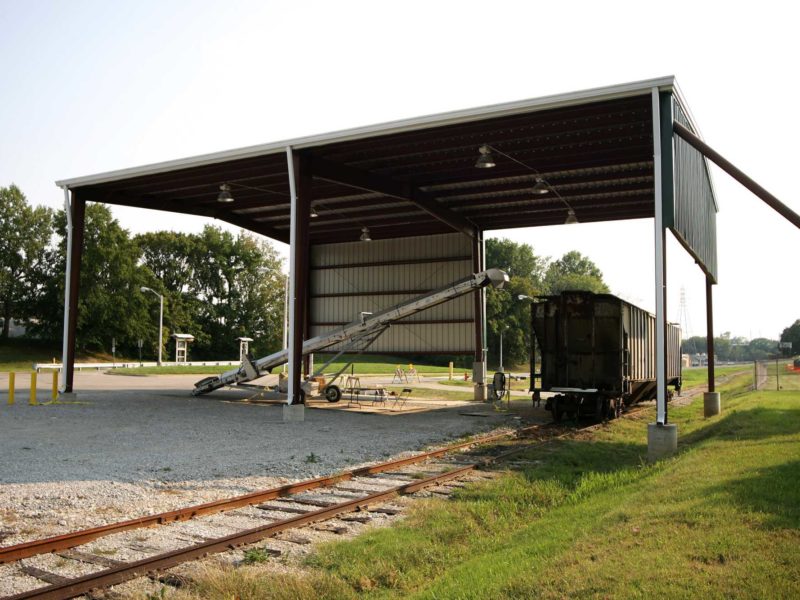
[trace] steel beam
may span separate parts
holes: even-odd
[[[65,348],[65,358],[62,365],[64,372],[62,381],[63,393],[73,393],[74,368],[75,360],[77,320],[81,265],[84,241],[85,221],[85,210],[86,204],[84,199],[73,193],[71,203],[71,227],[68,226],[68,237],[71,237],[71,243],[68,242],[69,251],[67,259],[68,265],[65,275],[68,280],[65,302],[66,311],[64,316],[66,324],[65,331],[66,339],[64,344]]]
[[[301,392],[303,358],[302,353],[306,316],[309,263],[309,229],[311,198],[311,176],[309,161],[306,155],[295,152],[290,146],[286,148],[291,195],[290,262],[289,341],[288,354],[289,361],[288,404],[298,404],[302,401]]]
[[[315,178],[338,183],[352,187],[393,197],[412,202],[427,213],[446,224],[455,230],[473,238],[475,234],[475,226],[468,220],[440,204],[433,195],[409,184],[342,164],[337,164],[318,157],[312,157],[312,168]]]
[[[711,160],[736,180],[794,225],[800,229],[800,216],[777,198],[718,153],[690,130],[678,122],[673,122],[673,131],[706,157]]]

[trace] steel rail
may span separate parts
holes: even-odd
[[[418,481],[398,486],[338,504],[241,532],[204,542],[185,548],[157,555],[59,583],[11,596],[5,600],[67,600],[94,590],[119,584],[131,579],[167,569],[188,561],[216,553],[227,551],[239,546],[254,543],[288,529],[332,518],[340,514],[361,510],[372,504],[381,503],[402,494],[410,494],[432,485],[456,478],[479,467],[481,463],[476,462]]]
[[[246,494],[109,524],[92,528],[4,547],[0,547],[0,564],[12,562],[38,555],[67,549],[82,545],[102,537],[130,530],[189,520],[196,517],[218,513],[313,489],[328,486],[357,477],[389,471],[403,466],[420,462],[472,446],[495,441],[538,429],[540,425],[534,425],[507,433],[495,434],[451,445],[435,450],[370,466],[362,467],[327,476],[297,482]]]
[[[412,494],[427,487],[457,478],[469,472],[530,448],[595,427],[591,426],[577,430],[569,431],[555,437],[541,440],[502,452],[496,455],[434,475],[418,481],[404,484],[331,506],[322,508],[262,526],[199,543],[194,545],[110,568],[73,579],[10,596],[3,600],[67,600],[94,590],[106,588],[140,577],[160,572],[188,561],[204,557],[210,554],[224,552],[243,545],[252,544],[286,530],[333,518],[341,514],[362,510],[374,504],[382,503],[400,495]],[[509,437],[508,433],[488,437],[495,439]],[[444,448],[433,452],[438,455],[444,453]],[[408,465],[408,458],[392,462],[403,462]]]
[[[537,440],[530,444],[525,444],[418,481],[404,484],[331,506],[322,508],[262,526],[199,543],[195,545],[109,568],[94,573],[7,597],[2,600],[67,600],[97,589],[102,589],[144,576],[155,576],[160,572],[186,562],[215,553],[225,552],[240,546],[255,543],[283,531],[332,518],[345,513],[363,510],[371,505],[382,503],[400,495],[411,494],[430,486],[455,479],[469,472],[531,448],[580,433],[596,429],[601,424],[594,424],[575,430],[570,430],[556,436]],[[459,447],[510,437],[512,434],[497,434],[474,441],[453,445]],[[449,452],[447,447],[429,453],[437,456]],[[390,462],[407,464],[418,456]],[[520,432],[540,429],[538,425],[516,431]]]

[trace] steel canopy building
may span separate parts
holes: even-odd
[[[441,280],[474,272],[484,267],[483,234],[489,230],[654,217],[658,349],[663,358],[665,315],[665,233],[668,228],[695,259],[707,278],[709,293],[717,278],[716,213],[718,208],[705,157],[672,130],[674,121],[700,136],[673,76],[406,120],[58,181],[64,190],[69,222],[69,258],[65,318],[63,391],[72,392],[77,299],[86,201],[213,217],[290,245],[290,404],[299,402],[302,339],[358,315],[349,314],[365,296],[378,308],[440,284]],[[427,351],[430,341],[420,332],[437,326],[435,338],[448,340],[435,351],[473,353],[480,383],[485,362],[484,302],[477,292],[473,298],[416,324],[403,324],[417,333],[386,343],[381,351]],[[667,423],[663,363],[660,359],[658,422]],[[353,285],[352,273],[361,271],[362,281]]]

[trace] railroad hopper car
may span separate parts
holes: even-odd
[[[617,417],[627,407],[640,401],[654,399],[656,395],[656,333],[655,316],[611,294],[596,294],[589,292],[564,292],[559,295],[537,298],[532,307],[531,391],[535,402],[541,399],[541,392],[556,392],[546,402],[545,408],[552,412],[554,420],[559,421],[564,416],[572,417],[587,416],[599,420]],[[674,324],[667,324],[667,384],[680,392],[681,378],[680,328]]]

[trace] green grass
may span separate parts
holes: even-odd
[[[445,400],[468,401],[474,400],[474,391],[449,390],[445,390],[416,387],[412,384],[404,386],[388,386],[386,389],[400,394],[405,386],[412,389],[411,397],[417,399],[434,399]]]
[[[409,365],[408,357],[401,357],[385,355],[350,355],[344,354],[324,370],[328,373],[335,373],[353,359],[355,375],[393,375],[398,366],[408,371]],[[449,372],[449,367],[427,364],[413,363],[419,374],[445,374]],[[334,355],[314,354],[315,365],[317,369]],[[464,369],[454,368],[454,374],[463,373]]]
[[[787,366],[791,365],[792,361],[781,361],[776,365],[775,361],[770,361],[766,363],[767,369],[767,375],[768,379],[766,383],[763,387],[765,390],[774,389],[779,385],[782,391],[795,391],[800,390],[800,371],[787,370]]]
[[[707,367],[697,367],[695,368],[686,368],[682,369],[682,385],[683,389],[689,389],[695,387],[706,385],[707,381]],[[754,371],[753,363],[746,364],[719,366],[715,368],[715,380],[725,379],[731,376],[740,374],[749,376],[752,382]]]
[[[455,379],[453,380],[444,380],[436,382],[438,383],[452,386],[467,387],[473,388],[474,384],[472,380],[466,381],[462,379]],[[511,380],[511,389],[515,391],[529,391],[530,380]]]
[[[218,375],[228,370],[235,368],[235,365],[221,365],[217,366],[178,366],[146,367],[121,368],[111,369],[106,372],[113,375],[130,375],[139,376],[162,375],[173,375],[177,374],[188,375]]]
[[[62,350],[60,343],[15,338],[0,341],[0,372],[19,371],[30,371],[35,363],[44,363],[61,362]],[[78,352],[75,359],[80,362],[111,362],[112,358],[111,354]]]
[[[652,465],[646,463],[646,423],[653,419],[652,411],[616,421],[589,436],[555,441],[519,456],[532,462],[493,481],[466,487],[449,500],[429,500],[416,503],[406,519],[394,527],[369,531],[354,540],[323,545],[308,560],[307,573],[290,577],[267,575],[238,578],[226,573],[233,583],[212,593],[195,583],[199,598],[260,598],[245,585],[258,581],[261,591],[275,589],[280,577],[281,597],[312,598],[560,598],[569,597],[614,598],[751,598],[800,596],[800,421],[800,394],[788,392],[746,392],[750,378],[742,375],[722,386],[724,414],[707,420],[702,417],[702,400],[670,410],[670,419],[679,426],[679,455]]]
[[[344,355],[324,369],[326,373],[331,374],[336,372],[349,362],[349,358],[355,359],[354,370],[356,375],[393,375],[398,365],[408,371],[408,359],[382,355],[376,355],[352,356]],[[212,375],[221,373],[234,367],[232,366],[164,366],[162,367],[123,368],[113,370],[113,374],[143,376],[169,374],[201,374]],[[414,364],[419,374],[446,374],[449,370],[447,366]],[[323,365],[332,355],[315,354],[315,364],[317,368]],[[454,373],[464,372],[456,369]]]

